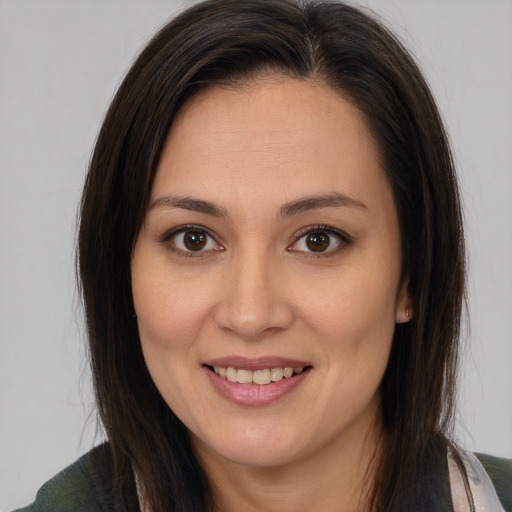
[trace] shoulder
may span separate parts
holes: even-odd
[[[16,512],[100,512],[112,510],[112,501],[111,492],[105,484],[102,475],[102,468],[110,456],[109,446],[105,444],[95,448],[77,460],[42,486],[38,492],[34,503],[25,508],[19,510]]]
[[[495,486],[496,492],[503,506],[507,512],[512,512],[512,459],[501,458],[485,454],[476,453],[476,455],[485,469]]]

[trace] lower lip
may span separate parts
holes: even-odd
[[[254,406],[260,406],[269,404],[278,400],[294,390],[307,378],[312,368],[309,368],[301,373],[290,378],[284,378],[280,380],[266,385],[246,384],[241,384],[236,382],[232,382],[216,374],[207,368],[203,367],[215,389],[225,398],[239,405]]]

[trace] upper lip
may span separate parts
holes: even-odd
[[[308,366],[313,366],[308,361],[271,356],[266,356],[254,358],[249,358],[241,356],[227,356],[229,357],[224,357],[206,360],[203,364],[209,366],[215,366],[220,367],[253,370],[277,368],[296,368]]]

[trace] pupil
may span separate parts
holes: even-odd
[[[195,231],[190,231],[185,233],[184,238],[184,244],[189,250],[196,251],[201,250],[206,244],[206,237],[203,233]]]
[[[328,248],[330,242],[327,234],[321,233],[312,233],[308,235],[306,242],[307,245],[310,250],[315,252],[319,252],[323,251]]]

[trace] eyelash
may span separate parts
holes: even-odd
[[[331,256],[337,253],[345,247],[351,244],[352,240],[349,235],[341,231],[325,225],[313,225],[302,228],[295,236],[295,241],[289,247],[296,245],[300,240],[310,234],[317,233],[325,234],[331,237],[338,238],[339,246],[334,249],[324,251],[315,253],[314,251],[306,252],[308,251],[300,251],[306,257],[326,257]],[[294,252],[293,248],[288,250]]]
[[[299,232],[294,235],[294,242],[286,248],[290,252],[298,252],[307,257],[326,257],[335,254],[350,244],[352,240],[346,233],[325,225],[313,225],[302,228]],[[209,239],[214,241],[220,247],[215,251],[221,251],[225,249],[216,241],[212,233],[204,227],[196,225],[181,225],[164,234],[160,241],[167,245],[171,251],[181,256],[190,257],[201,257],[206,251],[186,251],[178,248],[175,244],[171,243],[172,239],[178,235],[193,231],[206,235]],[[312,251],[297,251],[292,248],[303,238],[312,233],[318,233],[337,238],[340,246],[330,250],[316,252]]]
[[[216,242],[214,237],[209,230],[201,226],[195,225],[180,225],[170,231],[165,233],[161,240],[161,242],[167,245],[171,251],[181,256],[190,257],[201,257],[205,251],[185,251],[177,247],[175,244],[171,243],[172,239],[178,235],[187,233],[188,232],[197,232],[206,235],[209,239],[214,241],[220,248],[215,251],[220,251],[224,249],[221,245]]]

